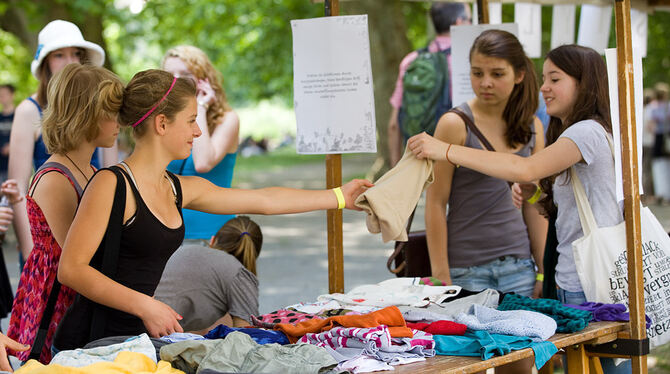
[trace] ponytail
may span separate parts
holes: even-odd
[[[243,266],[256,275],[256,259],[260,253],[263,239],[262,233],[259,226],[247,216],[239,216],[230,220],[224,224],[215,236],[212,244],[212,248],[222,250],[236,257],[243,265]]]

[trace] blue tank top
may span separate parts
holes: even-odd
[[[34,145],[33,162],[35,170],[39,169],[50,156],[43,141],[41,133]],[[91,164],[97,169],[100,169],[100,161],[99,148],[96,148],[91,160]],[[41,107],[37,101],[31,97],[26,98],[37,107],[39,113],[42,119],[43,112]]]
[[[170,163],[167,168],[170,172],[185,176],[198,176],[206,179],[216,185],[221,187],[230,188],[233,176],[233,171],[236,161],[237,153],[229,153],[211,170],[206,173],[198,173],[195,169],[192,154],[184,160],[175,160]],[[233,215],[220,215],[205,213],[188,209],[183,209],[183,217],[186,230],[185,239],[203,239],[208,240],[218,232],[222,225],[235,216]]]

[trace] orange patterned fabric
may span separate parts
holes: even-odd
[[[413,338],[413,331],[407,327],[404,319],[399,309],[395,306],[391,306],[380,310],[363,315],[347,315],[331,317],[327,319],[316,319],[304,321],[295,325],[283,323],[275,325],[275,330],[279,330],[285,333],[291,343],[296,343],[298,339],[307,333],[317,333],[328,330],[337,326],[371,328],[383,325],[388,326],[392,337],[404,338],[402,337]]]

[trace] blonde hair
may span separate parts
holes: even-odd
[[[263,239],[262,233],[259,226],[247,216],[238,216],[224,223],[215,236],[211,247],[217,249],[225,251],[234,256],[252,273],[256,274],[256,260],[260,253]]]
[[[161,100],[171,86],[174,79],[173,75],[163,70],[150,69],[135,74],[124,90],[123,101],[119,113],[120,124],[124,126],[131,126],[143,116]],[[175,116],[186,107],[189,99],[195,97],[196,91],[194,83],[190,79],[178,78],[169,94],[157,107],[150,116],[133,128],[134,136],[141,136],[146,133],[147,128],[144,124],[161,114],[165,115],[170,121],[174,120]]]
[[[43,60],[40,66],[39,65],[37,76],[38,74],[39,83],[36,97],[39,104],[42,108],[46,108],[48,105],[48,85],[53,75],[48,65],[48,57],[54,52],[50,52]],[[78,48],[79,52],[81,53],[80,64],[89,64],[88,52],[85,48]]]
[[[42,125],[42,136],[48,152],[54,154],[63,154],[78,147],[82,141],[91,141],[97,137],[100,129],[99,125],[101,121],[116,119],[123,97],[123,84],[115,74],[102,67],[72,63],[68,65],[52,78],[47,90],[47,96],[50,104],[45,110]]]
[[[164,66],[167,59],[173,57],[181,59],[186,65],[189,70],[198,80],[203,79],[207,79],[214,91],[216,99],[210,106],[207,111],[207,121],[209,132],[212,133],[226,113],[232,110],[227,101],[226,95],[222,86],[223,80],[222,76],[215,68],[205,53],[197,47],[186,45],[181,45],[169,49],[164,56],[162,65]]]

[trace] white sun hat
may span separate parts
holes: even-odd
[[[31,65],[31,71],[34,76],[39,79],[37,75],[40,66],[44,59],[49,53],[58,49],[69,47],[78,47],[87,50],[87,57],[90,64],[97,66],[102,66],[105,59],[105,52],[99,45],[85,40],[79,28],[74,24],[70,22],[62,20],[54,20],[46,25],[40,32],[38,36],[38,45],[37,50]]]

